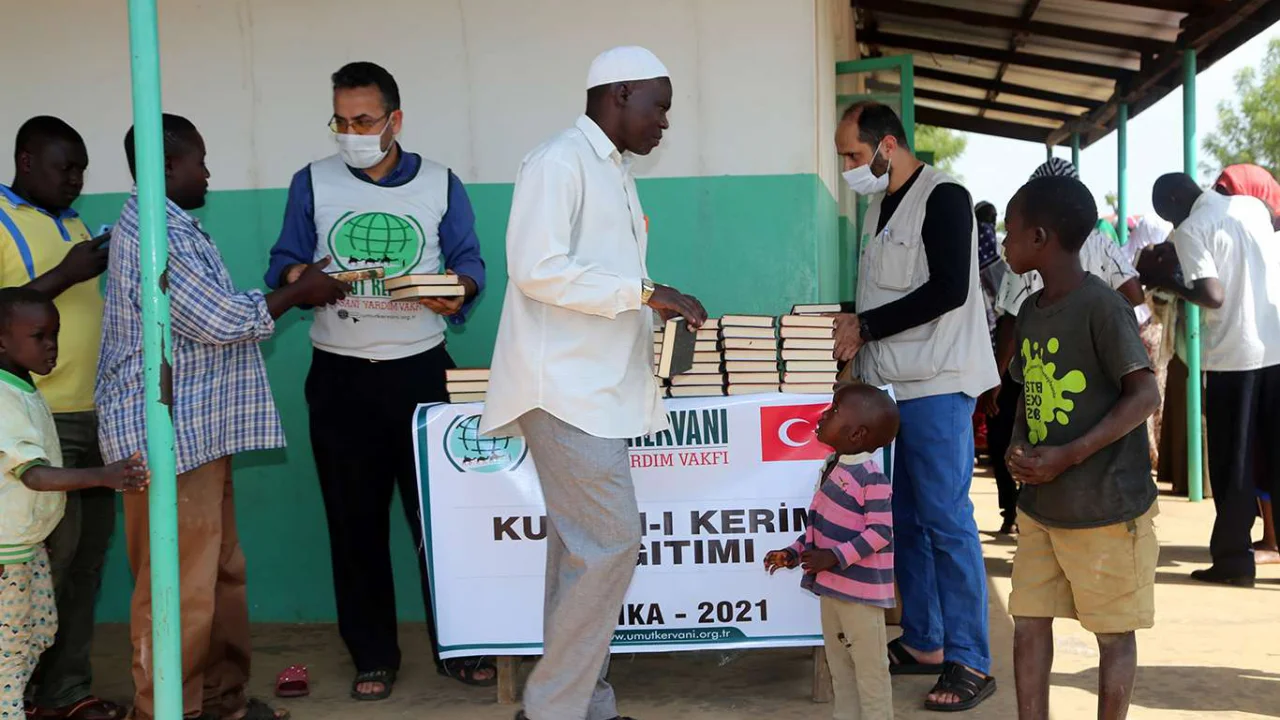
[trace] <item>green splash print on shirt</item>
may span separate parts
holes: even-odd
[[[1058,338],[1050,338],[1044,348],[1024,338],[1021,350],[1024,367],[1023,373],[1025,394],[1026,414],[1030,443],[1035,446],[1048,438],[1049,424],[1069,425],[1070,414],[1074,408],[1074,401],[1065,397],[1067,393],[1078,394],[1086,389],[1087,382],[1084,374],[1078,370],[1072,370],[1059,379],[1056,363],[1045,360],[1046,350],[1049,355],[1056,354],[1059,348]]]

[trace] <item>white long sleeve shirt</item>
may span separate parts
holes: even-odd
[[[629,438],[667,428],[667,420],[652,365],[653,313],[641,304],[641,289],[646,270],[647,231],[629,160],[592,120],[583,115],[568,129],[530,153],[523,162],[516,179],[506,241],[509,278],[493,358],[481,432],[490,435],[519,435],[518,419],[529,410],[541,409],[589,434],[605,438]]]

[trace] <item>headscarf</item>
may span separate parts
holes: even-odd
[[[994,223],[979,221],[977,222],[978,234],[979,269],[983,270],[990,266],[1000,258],[996,232],[996,227]],[[993,207],[988,201],[981,201],[975,207],[975,216],[985,207]]]
[[[1074,165],[1069,161],[1061,158],[1053,157],[1035,169],[1031,176],[1031,180],[1042,177],[1064,177],[1079,178],[1078,172]]]
[[[1248,195],[1263,201],[1269,208],[1273,216],[1280,214],[1280,186],[1269,171],[1259,166],[1250,164],[1239,164],[1226,167],[1215,182],[1215,189],[1221,188],[1228,195]]]

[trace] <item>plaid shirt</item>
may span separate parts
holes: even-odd
[[[168,272],[173,350],[173,415],[178,473],[185,473],[213,460],[247,451],[283,447],[285,442],[258,343],[273,334],[275,326],[261,291],[237,292],[215,245],[196,219],[171,202],[166,200],[169,250]],[[136,194],[127,201],[112,232],[96,399],[104,461],[115,462],[145,448],[143,357],[140,297],[139,224]]]

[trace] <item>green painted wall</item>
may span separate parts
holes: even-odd
[[[815,174],[771,176],[733,176],[639,180],[639,191],[650,219],[650,271],[655,280],[698,295],[713,316],[729,312],[780,314],[799,302],[838,301],[841,267],[837,202]],[[255,622],[326,622],[335,619],[326,531],[310,450],[302,385],[309,362],[308,315],[294,311],[280,321],[276,337],[262,346],[288,438],[288,449],[246,455],[236,460],[236,485],[239,526],[250,569],[249,593]],[[261,287],[267,256],[279,230],[286,196],[284,189],[214,192],[199,215],[219,246],[234,279],[240,287]],[[506,279],[504,241],[512,188],[510,184],[469,185],[489,275],[489,287],[467,326],[450,332],[449,348],[460,365],[488,365]],[[400,616],[405,619],[422,619],[422,610],[410,538],[403,522],[392,522]],[[107,569],[98,616],[104,621],[126,621],[132,581],[123,553],[123,540],[117,532]],[[125,194],[85,196],[77,206],[92,229],[115,220]]]

